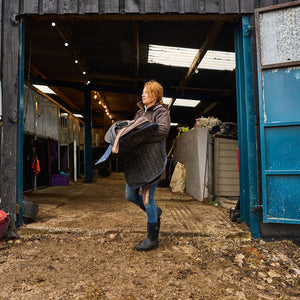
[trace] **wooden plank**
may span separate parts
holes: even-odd
[[[139,10],[140,14],[144,14],[146,11],[145,5],[145,1],[139,1]]]
[[[58,0],[58,13],[61,14],[74,14],[78,13],[78,0]]]
[[[194,0],[184,0],[186,1],[182,1],[184,2],[183,9],[185,13],[194,13],[199,11],[200,3],[201,1],[203,5],[203,0],[202,1]]]
[[[39,11],[39,0],[24,0],[20,1],[20,12],[21,14],[32,13],[38,13]]]
[[[221,166],[219,166],[219,170],[222,171],[237,171],[238,169],[238,165],[235,166],[237,167],[232,167],[236,165],[230,164],[225,164],[224,161],[220,161],[220,159],[219,159]]]
[[[0,49],[2,49],[2,37],[3,39],[2,32],[2,23],[3,17],[2,12],[3,2],[4,1],[0,0]],[[0,141],[1,139],[1,116],[2,106],[2,102],[0,104]],[[2,65],[2,55],[0,55],[0,68]],[[1,190],[1,180],[0,182],[0,192]],[[2,98],[0,95],[0,101],[2,101]],[[0,148],[1,146],[1,140],[0,142]],[[0,153],[0,158],[1,156],[1,151]]]
[[[165,13],[165,4],[166,6],[165,0],[160,0],[159,9],[160,9],[160,13],[163,14]]]
[[[221,170],[219,170],[219,174],[220,178],[224,177],[233,178],[238,178],[239,174],[239,172],[238,171],[230,170],[225,171]]]
[[[100,14],[104,14],[105,12],[105,0],[98,0],[98,13]]]
[[[208,13],[220,14],[253,13],[255,8],[255,2],[257,7],[263,7],[280,3],[288,2],[288,0],[260,0],[256,1],[250,0],[169,0],[147,0],[143,1],[131,0],[58,0],[20,0],[20,13],[23,14],[37,13],[44,14],[66,14],[71,13],[75,14],[96,13],[108,13],[119,13],[120,6],[119,5],[120,1],[124,1],[126,13],[171,13],[177,13],[181,14],[190,13]]]
[[[205,3],[205,12],[208,13],[219,13],[220,9],[220,5],[219,0],[206,0]]]
[[[219,164],[222,165],[226,166],[225,168],[228,170],[227,166],[232,166],[232,170],[238,169],[237,159],[233,158],[233,157],[231,158],[225,157],[220,154],[219,155]]]
[[[239,196],[239,187],[235,185],[224,185],[220,184],[217,191],[216,196]]]
[[[179,11],[179,5],[178,0],[168,0],[170,1],[164,0],[165,13],[178,13]]]
[[[148,13],[159,13],[160,11],[160,1],[158,0],[145,0],[145,12]]]
[[[225,158],[227,158],[229,160],[230,158],[230,162],[235,162],[234,163],[237,161],[237,156],[235,151],[225,151],[223,149],[220,155],[220,157]],[[232,158],[234,160],[232,161],[231,160]]]
[[[107,14],[114,13],[119,13],[119,0],[112,0],[108,1],[103,1],[105,2],[104,7],[104,13],[109,13]]]
[[[239,179],[238,177],[234,178],[226,177],[220,177],[219,180],[219,187],[220,185],[223,186],[225,188],[229,187],[230,185],[232,190],[238,190],[239,188],[238,189],[239,183]]]
[[[94,13],[98,13],[98,0],[83,0],[79,1],[79,14]]]
[[[58,13],[58,9],[57,2],[59,0],[40,0],[40,4],[39,11],[40,14],[56,14]]]
[[[2,138],[5,143],[1,144],[1,151],[0,156],[1,164],[0,168],[1,194],[0,210],[1,209],[10,214],[10,223],[13,232],[15,229],[17,194],[17,170],[18,148],[18,142],[17,138],[18,132],[18,63],[19,55],[19,27],[17,23],[11,22],[12,16],[19,14],[19,1],[15,0],[11,0],[9,1],[4,1],[2,19],[3,23],[3,61],[6,61],[3,65],[3,111]]]
[[[259,4],[255,7],[258,8],[265,7],[275,5],[273,4],[277,4],[278,3],[274,0],[259,0],[258,3]]]
[[[223,0],[224,12],[225,13],[235,13],[239,12],[239,0],[231,0],[229,1]]]
[[[200,13],[204,14],[205,12],[205,0],[200,0],[199,3],[199,13]]]
[[[139,13],[139,3],[137,2],[141,2],[143,1],[130,0],[126,0],[125,5],[125,11],[128,13]]]
[[[240,2],[240,13],[254,13],[255,5],[255,1],[251,0],[239,0]]]

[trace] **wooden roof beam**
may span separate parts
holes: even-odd
[[[138,21],[133,21],[131,22],[132,32],[133,45],[134,55],[134,78],[135,82],[137,82],[139,77],[139,26]]]
[[[178,91],[186,85],[186,84],[194,74],[199,65],[206,53],[213,44],[221,29],[224,23],[225,22],[214,22],[214,23],[210,29],[203,43],[195,57],[189,69],[183,79],[180,81],[179,86],[176,91]],[[172,99],[169,104],[168,108],[170,109],[173,105],[176,99],[177,98],[172,98]]]
[[[78,106],[74,105],[74,102],[67,97],[59,88],[51,86],[51,89],[67,104],[75,110],[81,110]],[[25,60],[24,66],[25,64],[25,69],[31,74],[37,75],[44,79],[47,79],[45,75],[36,67],[34,65],[30,64],[26,61]],[[30,78],[28,78],[29,83],[30,82]]]

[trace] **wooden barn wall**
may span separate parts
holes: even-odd
[[[219,14],[228,14],[253,13],[255,8],[263,7],[288,2],[291,0],[206,0],[146,0],[142,1],[136,0],[19,0],[9,0],[12,1],[16,1],[20,3],[20,14],[86,14],[93,13],[102,14],[137,13],[142,14],[149,13],[158,13],[162,14],[167,13],[175,13],[184,14],[195,13],[204,14],[208,13]]]

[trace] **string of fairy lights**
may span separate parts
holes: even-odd
[[[94,95],[93,96],[94,100],[98,101],[98,103],[104,110],[106,115],[111,121],[113,124],[114,120],[112,118],[111,114],[110,114],[108,106],[105,102],[103,98],[99,92],[95,91],[93,91]]]
[[[98,103],[103,109],[105,113],[104,117],[105,116],[110,119],[113,124],[114,122],[114,121],[110,112],[108,106],[105,102],[101,94],[97,91],[93,91],[93,99],[97,101]],[[64,41],[64,45],[65,47],[69,47],[70,45],[64,35],[55,22],[53,22],[52,21],[51,26],[55,28],[63,40]],[[83,75],[87,75],[87,73],[80,63],[80,61],[75,56],[74,62],[79,68],[82,74]],[[87,80],[86,83],[88,85],[90,84],[90,80]]]

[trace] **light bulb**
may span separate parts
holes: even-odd
[[[74,60],[75,64],[78,64],[78,60],[76,60],[78,59]]]
[[[55,27],[57,25],[55,24],[57,23],[53,22],[51,23],[52,27]]]
[[[66,41],[64,45],[67,47],[69,46],[69,45]]]
[[[95,93],[94,98],[95,99],[97,99],[97,95]]]
[[[85,75],[86,73],[86,71],[83,71],[82,74]]]

